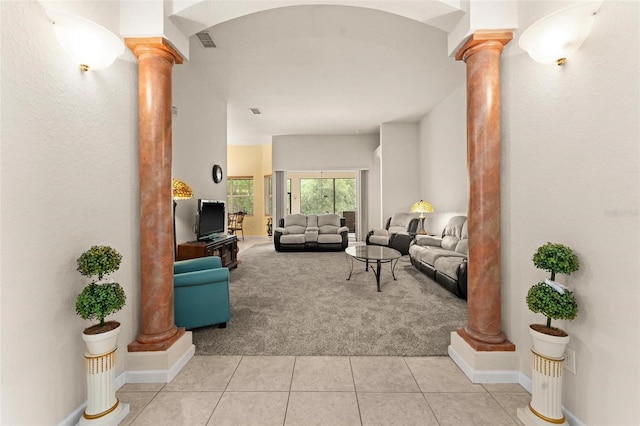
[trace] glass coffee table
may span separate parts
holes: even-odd
[[[399,251],[388,247],[372,245],[361,245],[359,246],[352,246],[345,249],[347,256],[347,260],[351,259],[350,266],[351,266],[349,276],[346,280],[350,280],[353,272],[353,259],[367,263],[366,264],[365,271],[367,271],[369,267],[369,262],[375,262],[376,266],[374,269],[372,264],[372,269],[376,277],[377,291],[381,293],[380,284],[381,265],[384,263],[390,263],[393,279],[396,280],[394,271],[398,260],[402,255]]]

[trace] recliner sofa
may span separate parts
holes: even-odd
[[[395,249],[404,255],[408,254],[410,245],[413,239],[416,234],[419,223],[419,213],[395,213],[392,217],[388,218],[384,229],[376,229],[370,230],[366,237],[366,245],[374,245],[387,246]]]
[[[467,299],[468,233],[467,216],[455,216],[449,220],[442,233],[441,237],[430,235],[417,235],[409,250],[411,262],[414,266],[457,296],[463,299]]]
[[[218,324],[222,328],[226,328],[226,323],[230,320],[229,273],[228,268],[222,266],[220,256],[208,256],[199,258],[178,261],[174,262],[174,304],[175,324],[180,327],[184,327],[189,330],[195,328]]]
[[[336,214],[304,215],[302,214],[292,214],[280,219],[279,227],[274,228],[274,244],[276,251],[340,251],[345,250],[348,246],[348,228],[345,226],[341,226],[340,216]]]

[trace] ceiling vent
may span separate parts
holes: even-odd
[[[261,112],[258,108],[249,108],[249,109],[254,115],[258,115],[262,113]]]
[[[204,48],[216,48],[217,46],[213,40],[209,32],[207,31],[202,31],[195,34]]]

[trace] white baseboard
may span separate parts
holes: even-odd
[[[513,370],[475,370],[458,354],[451,344],[448,348],[449,355],[452,359],[470,380],[474,383],[519,383],[520,377],[520,372]]]
[[[142,370],[126,371],[126,383],[169,383],[181,370],[195,354],[195,346],[192,344],[188,351],[182,355],[178,361],[168,370]]]

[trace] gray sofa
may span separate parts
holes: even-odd
[[[369,232],[366,237],[366,245],[376,245],[387,246],[395,249],[404,255],[408,254],[410,245],[413,239],[416,234],[419,223],[419,213],[397,213],[390,217],[387,221],[384,229],[374,229]]]
[[[455,216],[449,220],[440,237],[431,235],[417,235],[409,250],[411,262],[414,266],[457,296],[463,299],[467,299],[467,273],[468,251],[468,228],[466,216]]]
[[[348,246],[348,228],[345,226],[341,226],[340,216],[336,214],[304,215],[302,214],[291,214],[280,220],[279,227],[274,228],[274,243],[276,251],[338,251],[345,250]]]

